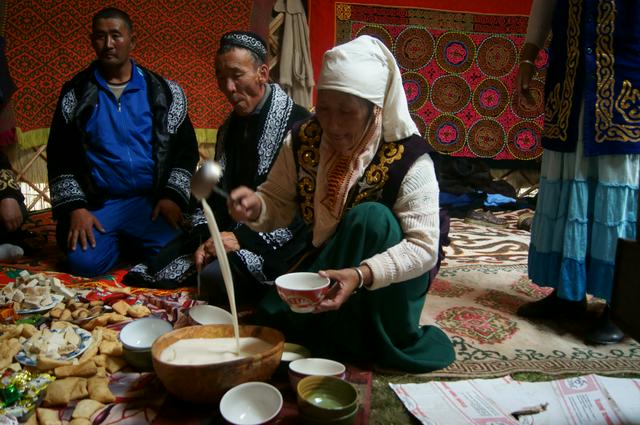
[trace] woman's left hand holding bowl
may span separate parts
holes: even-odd
[[[321,276],[330,278],[329,279],[335,283],[330,288],[322,302],[316,306],[314,312],[318,313],[321,312],[339,309],[342,304],[344,304],[357,288],[359,283],[359,276],[353,268],[346,268],[348,269],[332,270],[322,270],[318,272]]]

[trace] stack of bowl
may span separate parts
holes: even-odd
[[[158,318],[150,317],[145,317],[131,322],[124,326],[119,333],[119,339],[123,346],[123,356],[129,365],[138,370],[143,371],[152,371],[153,369],[151,352],[152,346],[156,339],[172,330],[172,325],[167,321]]]
[[[300,419],[303,424],[312,425],[328,424],[333,425],[350,425],[355,423],[359,406],[358,401],[358,393],[355,387],[348,382],[333,376],[310,376],[302,379],[298,384],[296,392]]]
[[[333,360],[321,358],[300,358],[289,363],[288,373],[291,386],[295,391],[300,380],[306,377],[313,376],[333,376],[339,378],[344,378],[346,371],[346,367],[341,363]]]

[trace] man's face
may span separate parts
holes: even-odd
[[[101,65],[108,68],[120,68],[130,60],[130,53],[135,46],[134,36],[129,30],[124,21],[117,18],[109,18],[107,19],[98,19],[93,27],[91,37],[91,44]]]
[[[233,48],[227,52],[219,55],[216,58],[215,67],[218,86],[232,106],[236,114],[243,116],[249,115],[253,112],[265,93],[265,85],[268,80],[268,67],[264,64],[258,66],[254,61],[252,55],[248,50],[241,48]]]

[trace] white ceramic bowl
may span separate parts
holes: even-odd
[[[292,311],[299,313],[307,313],[313,311],[316,305],[322,301],[329,288],[330,282],[329,278],[320,276],[318,273],[308,272],[296,272],[283,275],[275,279],[276,288],[279,295],[290,307]]]
[[[304,358],[307,358],[311,356],[310,350],[303,346],[298,344],[290,343],[285,343],[283,352],[281,360],[283,362],[289,362]]]
[[[295,391],[299,381],[308,376],[334,376],[340,378],[344,378],[346,370],[346,367],[341,363],[333,360],[321,358],[303,358],[289,362],[289,378],[291,386]]]
[[[122,328],[119,334],[119,338],[124,348],[133,351],[143,351],[150,350],[155,340],[164,334],[172,330],[172,324],[162,319],[151,317],[140,318],[129,323]]]
[[[272,385],[262,382],[247,382],[236,386],[227,391],[220,401],[219,406],[221,414],[226,421],[234,425],[253,425],[264,424],[275,418],[283,407],[283,399],[279,390]]]
[[[233,324],[233,318],[231,313],[219,307],[205,304],[197,305],[189,309],[189,318],[196,324],[202,325],[217,324]]]

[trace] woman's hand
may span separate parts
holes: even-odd
[[[339,309],[342,304],[344,304],[359,286],[359,274],[352,268],[346,268],[348,269],[334,270],[323,270],[318,272],[321,276],[329,278],[333,283],[322,302],[316,306],[314,311],[315,313]]]
[[[245,186],[241,186],[231,192],[227,202],[229,213],[237,222],[251,222],[256,220],[260,215],[262,205],[260,199],[254,191]]]
[[[521,55],[522,59],[519,66],[519,70],[516,79],[516,88],[521,99],[523,99],[530,105],[535,104],[535,100],[530,91],[530,87],[531,81],[537,70],[535,63],[539,50],[539,48],[533,44],[529,43],[525,43]]]

